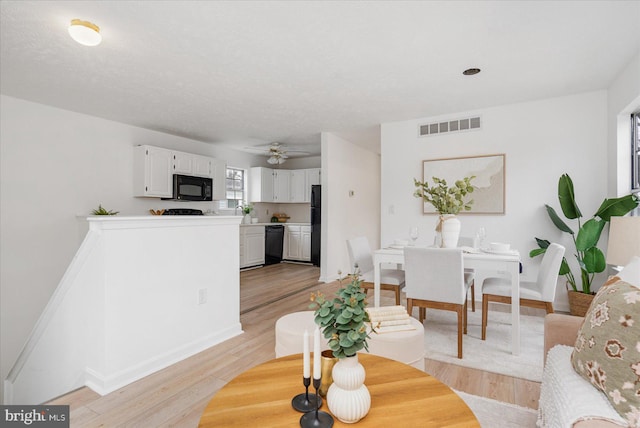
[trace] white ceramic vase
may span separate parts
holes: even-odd
[[[250,213],[244,215],[243,224],[251,224],[251,218],[252,218]]]
[[[344,423],[355,423],[367,415],[371,405],[371,399],[370,394],[367,388],[364,384],[365,376],[365,371],[363,366],[359,363],[357,353],[355,356],[341,359],[334,365],[332,373],[333,381],[327,393],[327,402],[329,409],[338,419]]]
[[[456,248],[457,246],[461,228],[461,223],[455,215],[444,215],[442,221],[441,229],[442,243],[442,248]]]

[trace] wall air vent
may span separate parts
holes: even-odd
[[[477,130],[481,129],[481,119],[478,115],[477,117],[466,118],[419,125],[418,129],[419,137],[431,136],[455,132]]]

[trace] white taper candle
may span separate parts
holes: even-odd
[[[303,336],[303,378],[310,378],[310,358],[309,339],[309,335],[306,329]]]
[[[321,360],[320,331],[317,326],[314,332],[314,360],[313,375],[314,379],[321,379]]]

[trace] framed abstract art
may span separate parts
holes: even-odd
[[[475,191],[468,197],[474,201],[470,211],[459,212],[462,214],[505,214],[505,154],[496,154],[482,156],[423,160],[423,180],[433,184],[432,176],[446,180],[450,186],[456,181],[471,176],[475,176],[471,183]],[[437,214],[433,207],[430,203],[424,202],[423,207],[423,214]]]

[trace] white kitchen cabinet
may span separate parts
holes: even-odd
[[[301,241],[300,226],[296,225],[286,225],[285,234],[286,246],[286,259],[291,260],[297,260],[300,258],[301,248],[300,250]]]
[[[290,195],[291,171],[287,170],[274,170],[273,172],[274,182],[273,186],[274,190],[273,195],[273,202],[291,202]]]
[[[306,261],[311,261],[311,226],[301,226],[301,250],[300,254],[301,256],[301,260]]]
[[[313,168],[311,169],[305,169],[305,191],[304,202],[311,202],[311,185],[321,185],[321,168]]]
[[[320,184],[320,168],[293,170],[276,170],[260,167],[253,167],[250,171],[249,202],[256,202],[299,203],[310,202],[311,190],[311,185]]]
[[[240,268],[242,268],[251,266],[264,265],[265,261],[265,226],[255,225],[247,225],[245,226],[240,226]]]
[[[290,170],[290,202],[296,203],[303,202],[308,202],[308,200],[305,200],[307,192],[306,191],[306,170]]]
[[[212,195],[212,200],[222,200],[226,199],[226,162],[220,159],[212,158],[211,161],[211,174],[213,190]]]
[[[250,171],[249,202],[274,202],[274,183],[273,170],[268,168],[258,167],[252,167]]]
[[[285,243],[284,247],[285,251],[285,259],[295,261],[310,261],[311,257],[311,226],[301,225],[285,225]]]
[[[203,177],[212,177],[212,158],[204,156],[194,155],[192,174],[191,175]]]
[[[193,169],[193,155],[188,153],[178,152],[173,152],[173,173],[177,174],[190,175]]]
[[[203,177],[210,177],[212,172],[211,168],[212,158],[183,152],[173,151],[173,173],[178,174]]]
[[[212,200],[226,200],[226,161],[194,154],[145,145],[134,147],[134,196],[171,198],[173,194],[173,174],[178,174],[212,178],[213,186]]]
[[[134,196],[143,197],[163,197],[168,198],[172,197],[173,189],[173,153],[171,150],[145,145],[134,147]]]

